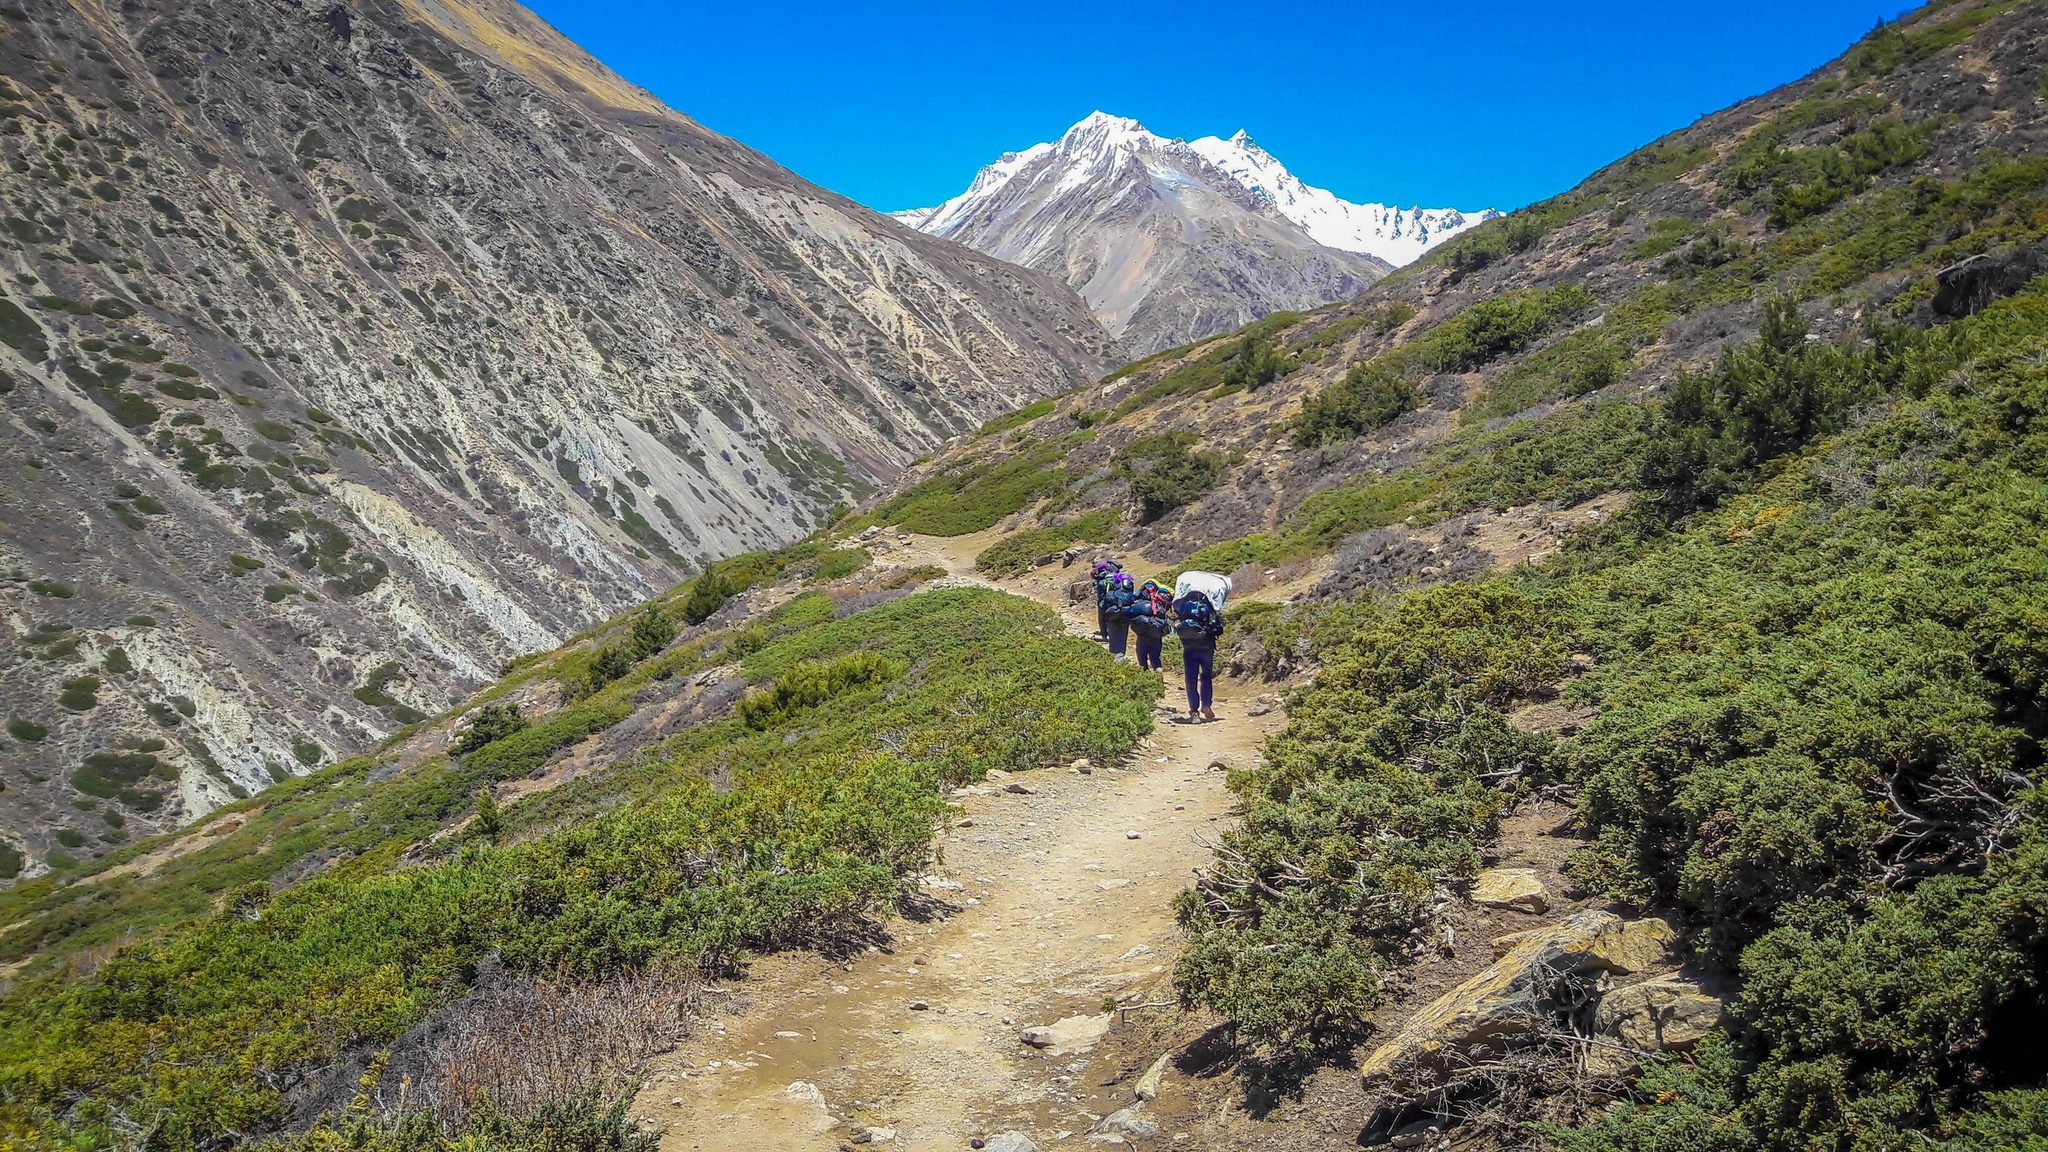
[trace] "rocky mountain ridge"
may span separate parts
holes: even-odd
[[[950,435],[1103,368],[1115,345],[1064,285],[915,232],[802,180],[630,86],[518,5],[496,1],[76,3],[0,8],[0,272],[0,641],[2,873],[61,866],[374,742],[488,681],[509,658],[548,647],[716,557],[794,539]]]
[[[1102,322],[1133,354],[1144,355],[1212,335],[1277,310],[1312,307],[1351,297],[1391,268],[1482,219],[1481,215],[1351,204],[1303,184],[1245,136],[1189,142],[1158,137],[1137,122],[1095,111],[1058,139],[1006,155],[981,170],[965,192],[941,205],[894,214],[914,227],[1063,280],[1078,290]]]

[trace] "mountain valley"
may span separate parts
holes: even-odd
[[[0,7],[10,64],[9,301],[0,495],[10,730],[0,754],[17,874],[0,894],[0,1142],[27,1150],[664,1152],[1125,1147],[1305,1152],[1343,1147],[1610,1152],[2039,1152],[2048,1137],[2048,799],[2048,7],[2025,0],[1939,0],[1884,24],[1806,77],[1695,121],[1510,215],[1435,216],[1393,219],[1297,184],[1245,137],[1173,143],[1107,116],[987,170],[964,200],[889,222],[659,108],[509,5],[250,6],[214,52],[159,52],[149,99],[207,131],[215,168],[169,144],[113,143],[120,99],[154,108],[102,29],[190,45],[185,13],[79,4],[61,22]],[[1228,574],[1213,722],[1197,722],[1169,633],[1162,677],[1095,640],[1091,561],[1114,557],[1137,579]],[[390,111],[377,121],[219,93],[289,42]],[[538,163],[555,189],[492,215],[458,192],[454,135],[412,148],[420,117],[462,112],[501,189]],[[1271,297],[1201,300],[1165,275],[1257,259]],[[1115,297],[1070,239],[1087,231],[1157,254]],[[568,244],[603,219],[617,259],[517,263],[521,244]],[[1169,250],[1190,205],[1229,220],[1226,244]],[[1093,170],[1129,190],[1130,216],[1054,189]],[[335,180],[389,208],[340,227]],[[361,168],[294,151],[313,127]],[[847,387],[820,393],[797,362],[828,364]],[[306,763],[252,769],[317,735]],[[1354,282],[1319,296],[1337,256]],[[679,219],[718,239],[682,249]],[[751,277],[722,295],[706,268]]]
[[[40,4],[0,15],[6,298],[0,305],[0,525],[0,705],[9,773],[0,804],[0,872],[30,874],[184,822],[279,779],[362,750],[489,682],[511,658],[547,649],[719,557],[799,538],[947,437],[1113,364],[1115,344],[1062,285],[915,233],[800,179],[633,88],[515,4],[285,4],[223,0],[195,5]]]

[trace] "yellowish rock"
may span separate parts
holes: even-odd
[[[1471,895],[1473,902],[1482,906],[1508,908],[1531,913],[1541,913],[1549,910],[1551,899],[1536,871],[1532,869],[1491,869],[1481,872],[1474,882]]]
[[[1644,972],[1675,962],[1678,934],[1668,922],[1659,917],[1627,922],[1602,935],[1593,945],[1593,955],[1607,970],[1624,975]]]
[[[1368,1082],[1408,1069],[1444,1065],[1454,1053],[1480,1045],[1495,1047],[1534,1031],[1553,1014],[1548,995],[1559,977],[1585,974],[1602,967],[1593,957],[1593,946],[1604,935],[1624,923],[1612,913],[1593,911],[1574,915],[1563,922],[1523,934],[1500,960],[1411,1016],[1394,1037],[1374,1051],[1361,1066],[1361,1077]]]
[[[1589,1052],[1589,1067],[1596,1071],[1617,1074],[1635,1067],[1638,1053],[1688,1050],[1720,1024],[1724,1011],[1723,1001],[1706,990],[1702,985],[1681,975],[1669,975],[1618,988],[1606,994],[1594,1011],[1594,1033],[1601,1042]]]

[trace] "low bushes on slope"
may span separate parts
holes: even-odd
[[[412,836],[365,844],[358,858],[273,895],[265,883],[232,890],[218,913],[116,954],[90,976],[68,983],[53,975],[26,982],[0,1003],[0,1124],[15,1141],[97,1146],[132,1124],[147,1126],[161,1148],[206,1145],[274,1123],[289,1089],[307,1071],[361,1045],[388,1042],[463,988],[487,953],[538,971],[601,975],[675,956],[725,966],[752,949],[853,942],[926,862],[943,789],[995,768],[1026,768],[1056,757],[1118,755],[1147,730],[1158,683],[1061,634],[1051,612],[1012,597],[973,588],[920,594],[840,620],[827,619],[767,641],[744,660],[749,678],[770,681],[760,705],[694,730],[573,788],[544,794],[545,825],[507,808],[503,848],[473,841],[452,855],[402,868]]]
[[[1101,509],[1068,522],[1023,531],[1004,538],[978,554],[975,563],[976,569],[996,576],[1014,576],[1027,570],[1034,559],[1070,546],[1073,542],[1103,543],[1114,538],[1118,516],[1113,510]]]
[[[1581,885],[1671,910],[1688,928],[1698,961],[1745,977],[1732,1028],[1689,1068],[1654,1072],[1630,1100],[1554,1141],[1577,1152],[1727,1149],[2034,1148],[2048,1105],[2036,1036],[2048,1009],[2048,831],[2039,790],[2048,695],[2048,296],[2037,289],[1935,333],[1875,333],[1872,343],[1834,351],[1792,338],[1735,353],[1693,395],[1769,397],[1687,425],[1718,445],[1722,480],[1686,504],[1646,508],[1572,544],[1558,560],[1491,584],[1332,607],[1309,629],[1329,670],[1299,697],[1263,768],[1232,782],[1250,801],[1245,826],[1180,908],[1192,942],[1176,976],[1186,998],[1236,1015],[1249,1038],[1282,1045],[1359,1026],[1430,896],[1472,867],[1471,844],[1489,835],[1493,796],[1473,787],[1498,772],[1574,783],[1588,843],[1570,863]],[[1504,726],[1518,686],[1548,677],[1569,650],[1595,660],[1566,696],[1601,715],[1555,747]],[[1681,434],[1656,414],[1638,456]]]

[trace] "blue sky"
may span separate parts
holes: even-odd
[[[623,75],[709,127],[752,146],[809,179],[882,211],[933,204],[962,191],[976,170],[1002,153],[1051,138],[1094,109],[1136,118],[1162,136],[1228,135],[1241,127],[1303,179],[1352,200],[1508,210],[1565,189],[1602,164],[1697,117],[1808,73],[1901,6],[1900,0],[1574,0],[1562,3],[1486,0],[1443,6],[1379,0],[1345,3],[1183,1],[1166,6],[1060,0],[1002,6],[919,3],[661,3],[654,0],[527,0],[538,13]]]

